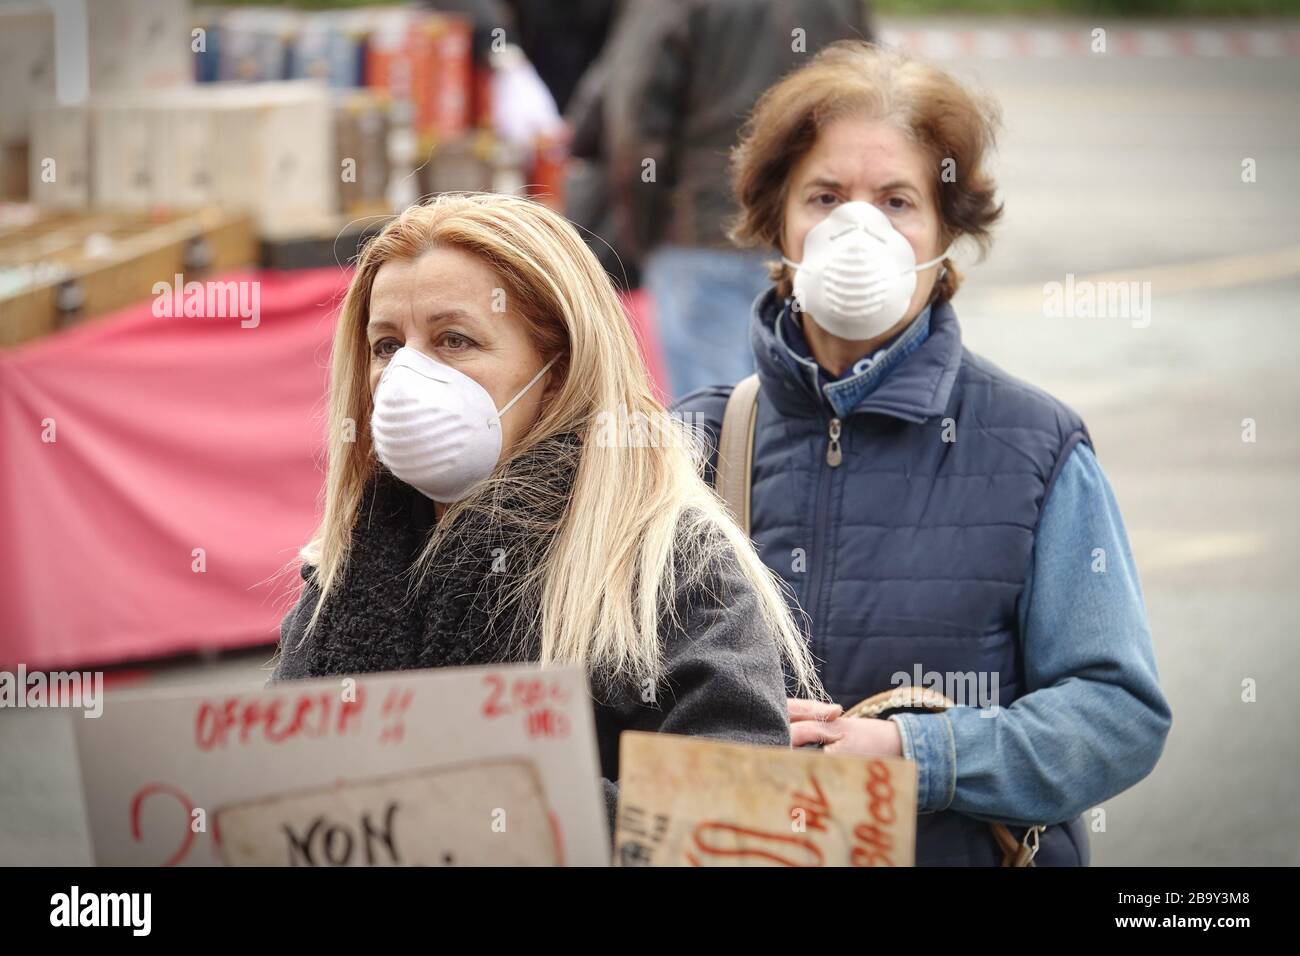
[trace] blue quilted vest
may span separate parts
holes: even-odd
[[[1084,424],[1068,407],[963,349],[956,315],[946,301],[933,305],[930,336],[840,422],[773,335],[780,302],[771,290],[756,302],[750,335],[761,383],[752,472],[751,534],[765,564],[783,578],[810,619],[811,648],[828,694],[845,707],[891,686],[897,672],[997,673],[1000,705],[1007,706],[1025,692],[1017,606],[1030,565],[1038,516],[1056,474],[1076,442],[1090,442]],[[1002,857],[986,823],[955,811],[920,814],[917,832],[917,865],[997,865]],[[1087,829],[1079,818],[1043,833],[1036,865],[1087,865]],[[728,386],[697,391],[676,407],[709,434],[713,451],[706,477],[711,481]],[[829,455],[833,422],[839,422],[841,455],[837,466]]]

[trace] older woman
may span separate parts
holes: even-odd
[[[812,620],[811,648],[833,705],[790,700],[794,744],[822,744],[830,753],[903,755],[917,763],[919,796],[917,859],[919,864],[992,864],[1017,857],[997,840],[1009,824],[1039,865],[1087,863],[1087,834],[1081,813],[1136,783],[1154,767],[1170,725],[1171,713],[1159,686],[1139,583],[1120,515],[1081,418],[1062,403],[964,349],[953,301],[961,280],[946,253],[962,237],[984,246],[1001,209],[985,162],[994,137],[995,111],[944,72],[898,53],[856,42],[834,45],[768,90],[758,103],[734,156],[735,191],[742,211],[733,238],[774,251],[773,286],[755,302],[750,327],[759,388],[752,443],[750,529],[764,562],[787,581]],[[888,721],[844,718],[840,709],[879,692],[919,683],[967,705],[943,711],[903,708]],[[677,404],[717,437],[732,387],[699,390]],[[755,394],[747,382],[732,407]]]
[[[513,661],[576,664],[588,670],[595,697],[598,746],[611,814],[616,790],[619,732],[631,729],[705,735],[781,746],[789,742],[782,660],[808,694],[820,693],[811,663],[776,581],[699,475],[696,447],[685,441],[641,441],[610,421],[671,422],[656,400],[624,313],[602,269],[568,222],[534,202],[503,196],[445,196],[405,211],[365,248],[337,322],[330,380],[328,466],[322,524],[302,553],[305,589],[284,623],[276,679]]]

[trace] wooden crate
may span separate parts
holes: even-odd
[[[0,276],[8,275],[13,291],[6,295],[0,290],[0,346],[12,346],[150,298],[155,284],[181,274],[188,280],[255,264],[258,258],[256,231],[251,215],[210,209],[184,214],[142,214],[101,211],[76,214],[49,214],[30,224],[0,230]]]
[[[156,208],[196,208],[215,206],[253,211],[264,234],[275,232],[285,218],[300,222],[313,218],[317,226],[328,225],[338,207],[339,172],[336,168],[330,94],[322,84],[305,80],[245,85],[208,84],[159,90],[95,94],[85,105],[73,106],[38,104],[32,110],[29,192],[32,201],[45,209],[109,208],[144,213]]]

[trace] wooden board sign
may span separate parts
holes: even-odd
[[[95,861],[101,865],[248,865],[271,866],[408,865],[607,865],[609,846],[589,693],[582,670],[515,665],[391,673],[279,683],[256,691],[205,688],[108,694],[100,719],[74,721]]]
[[[819,751],[731,744],[695,737],[629,732],[622,734],[620,748],[620,786],[615,853],[615,865],[700,866],[911,866],[915,862],[916,772],[914,763],[900,758],[868,758],[831,755]]]

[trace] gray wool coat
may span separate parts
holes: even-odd
[[[613,834],[618,791],[620,734],[626,730],[696,735],[742,743],[788,746],[790,741],[784,672],[772,634],[761,624],[756,596],[732,555],[701,574],[695,584],[677,595],[677,613],[681,626],[662,634],[665,678],[652,695],[630,685],[597,692],[593,701],[595,729],[609,824]],[[295,652],[318,594],[309,578],[298,603],[281,624],[280,658],[270,681],[316,677],[303,664],[303,654]]]

